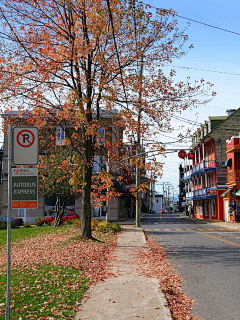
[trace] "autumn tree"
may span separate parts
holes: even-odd
[[[180,82],[174,82],[175,71],[171,70],[168,75],[164,73],[164,66],[170,64],[174,58],[179,58],[184,55],[183,46],[188,40],[184,30],[179,30],[174,11],[162,9],[151,10],[150,6],[133,0],[2,0],[0,6],[1,33],[0,68],[0,90],[2,106],[5,110],[18,108],[31,111],[31,121],[41,127],[48,125],[62,127],[65,131],[68,146],[81,157],[83,162],[82,209],[82,236],[91,237],[91,195],[93,184],[93,167],[96,154],[102,153],[106,157],[101,141],[100,129],[104,128],[106,132],[111,131],[110,126],[118,128],[115,141],[106,138],[102,143],[108,151],[109,163],[120,168],[123,164],[124,157],[121,134],[123,130],[126,137],[138,134],[142,140],[170,127],[170,119],[172,114],[206,101],[205,94],[209,92],[209,85],[203,81],[191,83],[190,79]],[[100,180],[94,179],[107,187],[112,182],[101,173]],[[157,163],[151,162],[149,169],[157,169]],[[139,71],[141,62],[144,67],[144,71],[140,76]],[[150,150],[161,149],[156,143]],[[144,162],[137,161],[138,166],[145,166]],[[133,157],[132,165],[137,165]],[[50,150],[52,144],[47,144]]]
[[[67,204],[70,200],[78,198],[80,194],[78,190],[76,191],[74,186],[72,182],[75,177],[82,175],[82,171],[81,162],[76,160],[76,156],[74,157],[67,151],[63,148],[59,147],[55,151],[45,155],[40,155],[40,160],[38,165],[39,171],[39,192],[44,195],[56,197],[55,212],[55,217],[54,226],[59,226],[61,222],[63,214]],[[78,184],[81,184],[81,181],[78,181]]]

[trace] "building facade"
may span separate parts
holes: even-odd
[[[226,222],[231,222],[233,221],[240,222],[240,136],[234,136],[230,139],[226,141],[226,145],[227,159],[225,163],[227,170],[227,182],[226,184],[228,188],[222,195],[224,204],[223,209],[224,207],[224,214]]]
[[[225,164],[227,159],[226,148],[226,141],[239,132],[240,116],[240,109],[236,110],[228,110],[226,116],[209,117],[209,118],[194,134],[192,140],[191,151],[194,155],[192,161],[186,158],[185,162],[184,179],[185,183],[186,199],[187,204],[192,205],[194,210],[194,216],[201,219],[206,219],[216,221],[222,221],[228,219],[224,207],[224,203],[222,195],[228,189],[227,184],[227,167]]]
[[[126,186],[129,182],[123,172],[122,168],[118,166],[113,166],[113,170],[109,173],[113,182],[113,186],[117,191],[119,195],[112,199],[109,203],[105,203],[99,208],[91,207],[92,217],[99,219],[105,219],[107,210],[108,210],[108,219],[111,221],[116,221],[128,218],[129,216],[129,207],[133,208],[133,198],[130,194]],[[35,218],[42,218],[54,212],[56,197],[53,196],[49,197],[46,195],[38,194],[38,208],[34,209],[27,209],[23,208],[19,209],[12,209],[12,217],[22,217],[25,223],[35,223]],[[109,132],[104,129],[100,132],[101,136],[99,150],[95,155],[93,167],[93,173],[96,174],[101,171],[106,169],[108,158],[106,149],[103,145],[104,140],[107,137],[111,139],[111,143],[116,144],[122,137],[122,131],[112,125],[110,117],[106,114],[102,114],[103,117],[108,118],[108,126],[104,126],[107,127]],[[1,172],[0,195],[0,215],[7,215],[8,201],[8,164],[7,160],[8,154],[8,135],[7,124],[5,129],[3,146],[1,152]],[[63,129],[53,125],[51,134],[55,137],[55,147],[64,146],[65,137],[65,133]],[[71,201],[66,208],[67,210],[76,212],[81,218],[82,206],[82,201],[81,197]],[[27,121],[27,117],[31,117],[31,113],[26,115],[21,114],[20,126],[26,125]],[[11,112],[3,117],[5,121],[9,117],[20,118],[17,112]],[[117,179],[121,175],[123,178],[120,184]],[[42,152],[40,143],[39,151]]]

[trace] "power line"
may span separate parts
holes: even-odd
[[[205,26],[217,29],[221,31],[227,32],[230,33],[237,35],[239,35],[240,37],[240,33],[226,29],[219,27],[215,26],[202,22],[189,18],[179,15],[175,13],[171,13],[171,15],[176,16],[183,19],[191,21],[196,23],[201,24]],[[140,1],[140,3],[145,4],[143,5],[148,5],[150,8],[166,10],[167,9],[159,8],[158,8],[154,6],[150,5]]]
[[[240,33],[232,31],[222,28],[218,27],[205,23],[192,19],[178,15],[179,14],[175,14],[176,16],[181,18],[184,19],[200,24],[213,28],[226,32],[231,33],[236,35],[240,35]]]
[[[172,66],[171,64],[171,67],[175,68],[179,68],[191,70],[201,71],[208,72],[217,73],[224,74],[233,75],[240,76],[240,74],[236,73],[232,73],[228,72],[220,71],[205,69],[195,68],[190,67],[178,66]]]

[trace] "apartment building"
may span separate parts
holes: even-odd
[[[128,181],[121,167],[115,165],[110,173],[111,178],[113,183],[113,187],[121,194],[112,199],[108,204],[104,203],[101,207],[95,208],[92,205],[92,217],[100,219],[106,219],[106,211],[108,208],[108,217],[110,221],[117,221],[121,219],[126,219],[129,215],[128,201],[126,199],[126,195],[129,193],[126,186]],[[1,165],[0,202],[0,215],[7,215],[8,189],[8,165],[7,161],[8,153],[8,142],[7,119],[13,117],[20,126],[27,125],[32,116],[29,112],[25,114],[21,112],[21,116],[17,111],[11,111],[13,112],[2,115],[5,126],[3,146],[1,153]],[[102,112],[101,116],[105,121],[104,129],[99,129],[101,137],[99,140],[99,147],[94,159],[93,168],[93,173],[97,174],[101,171],[106,171],[108,158],[107,154],[107,150],[104,146],[104,139],[110,139],[113,144],[122,139],[123,131],[112,124],[111,119],[113,111],[110,116],[107,112]],[[12,209],[12,217],[22,217],[25,223],[35,223],[35,218],[41,218],[52,213],[55,209],[56,198],[57,197],[39,194],[38,197],[38,208],[34,209]],[[58,126],[51,126],[51,136],[55,138],[55,146],[64,146],[65,142],[65,130]],[[81,218],[82,204],[81,196],[77,199],[73,199],[68,203],[67,210],[76,212]],[[39,152],[44,154],[44,146],[40,141],[47,140],[40,136]],[[117,176],[123,176],[122,182],[118,182]],[[44,133],[44,130],[40,130]],[[133,201],[131,196],[131,202]]]
[[[194,209],[194,217],[207,219],[215,221],[222,221],[228,219],[226,211],[224,208],[224,203],[222,195],[228,189],[227,182],[227,167],[226,162],[227,158],[226,147],[226,140],[227,140],[239,133],[240,117],[240,109],[236,110],[227,110],[226,116],[210,116],[207,121],[194,132],[192,140],[191,151],[194,155],[192,160],[189,160],[186,156],[184,167],[184,176],[186,196],[186,201],[187,205],[192,205]]]

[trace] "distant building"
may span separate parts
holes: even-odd
[[[156,194],[155,192],[155,200],[153,204],[153,212],[157,213],[156,214],[160,213],[161,208],[162,210],[163,204],[163,195],[161,194]]]

